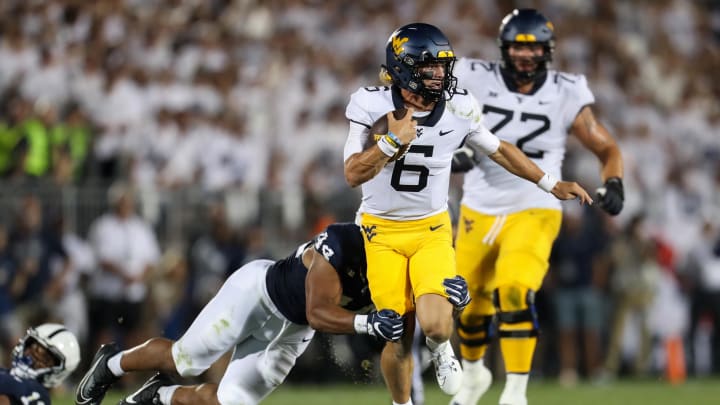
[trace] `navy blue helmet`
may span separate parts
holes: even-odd
[[[497,39],[501,52],[503,64],[503,68],[510,72],[515,78],[523,81],[532,79],[537,75],[547,70],[549,64],[552,60],[555,45],[554,26],[546,17],[534,9],[515,9],[503,18]],[[542,44],[544,49],[543,56],[535,59],[538,64],[537,68],[532,71],[523,72],[517,71],[508,53],[509,45],[518,44]]]
[[[445,97],[449,100],[455,92],[457,79],[452,73],[456,58],[448,38],[435,26],[423,23],[413,23],[401,27],[392,33],[386,47],[386,65],[382,66],[388,73],[393,84],[417,94],[428,100],[437,101]],[[443,79],[442,88],[438,89],[426,87],[423,82],[423,78],[418,68],[428,64],[441,63],[445,64],[445,74]]]

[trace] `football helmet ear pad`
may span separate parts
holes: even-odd
[[[533,9],[516,9],[504,17],[500,26],[497,41],[499,47],[501,51],[503,69],[508,72],[517,80],[528,81],[547,71],[549,64],[552,60],[555,45],[554,26],[544,15]],[[544,51],[542,56],[535,59],[538,65],[534,71],[518,71],[510,57],[508,49],[513,44],[542,44]]]
[[[382,66],[386,71],[394,85],[417,94],[430,101],[438,101],[443,98],[450,99],[456,91],[457,79],[452,73],[456,59],[448,38],[435,26],[423,23],[412,23],[399,28],[389,37],[386,47],[386,64]],[[441,89],[426,87],[423,81],[429,78],[421,74],[419,68],[436,63],[444,63],[445,70]]]

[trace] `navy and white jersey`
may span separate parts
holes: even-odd
[[[17,377],[11,374],[9,369],[0,368],[0,395],[6,395],[10,400],[12,405],[51,405],[50,396],[48,390],[36,380]]]
[[[280,312],[290,321],[297,324],[307,325],[306,311],[305,280],[308,271],[302,261],[302,253],[308,245],[312,244],[317,252],[321,254],[338,272],[343,292],[341,302],[341,306],[347,310],[359,313],[365,313],[373,308],[366,276],[366,262],[363,239],[359,226],[352,223],[332,224],[311,241],[300,246],[294,254],[273,264],[267,271],[266,283],[269,296]]]

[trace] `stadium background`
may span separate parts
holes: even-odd
[[[280,258],[331,221],[352,221],[360,194],[344,183],[341,155],[347,129],[343,107],[357,87],[376,84],[386,39],[394,28],[414,20],[434,23],[450,36],[457,54],[492,59],[500,56],[494,39],[501,18],[514,7],[536,6],[555,23],[557,38],[554,68],[586,74],[597,99],[594,111],[620,142],[626,164],[626,208],[618,218],[565,203],[567,224],[540,300],[543,330],[533,376],[572,387],[577,379],[560,364],[559,297],[591,292],[599,298],[598,359],[583,351],[582,339],[572,340],[578,347],[577,377],[600,385],[631,376],[667,379],[668,343],[682,342],[686,373],[694,378],[720,372],[720,319],[720,86],[720,5],[717,1],[645,0],[444,1],[162,0],[7,0],[0,2],[0,288],[0,312],[4,354],[27,325],[49,319],[62,321],[78,332],[89,359],[100,341],[111,336],[128,344],[158,334],[176,338],[223,279],[240,264],[259,257]],[[149,288],[141,300],[141,329],[127,332],[120,319],[110,334],[99,334],[87,313],[99,273],[92,238],[93,225],[121,195],[133,196],[138,213],[156,236],[159,249],[143,285]],[[378,381],[374,347],[362,338],[319,336],[289,378],[294,383]],[[566,178],[579,180],[588,190],[599,186],[596,161],[571,140],[566,160]],[[635,316],[614,324],[613,315],[638,284],[647,297],[632,307]],[[617,246],[631,242],[650,247],[643,256]],[[617,364],[609,374],[599,367],[611,353]],[[457,205],[460,183],[455,178],[450,203]],[[613,333],[619,336],[620,347],[611,345]]]

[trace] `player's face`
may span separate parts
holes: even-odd
[[[538,68],[539,61],[544,55],[544,49],[542,44],[524,44],[517,43],[509,45],[508,49],[508,53],[517,72],[531,72]]]
[[[35,342],[31,342],[26,346],[24,354],[32,358],[33,364],[33,368],[38,369],[47,368],[55,366],[57,362],[54,356],[46,349],[41,345]]]
[[[423,79],[423,83],[426,88],[437,90],[441,90],[443,85],[443,81],[445,76],[446,64],[442,62],[436,62],[434,63],[429,63],[418,67],[418,71],[420,75]]]

